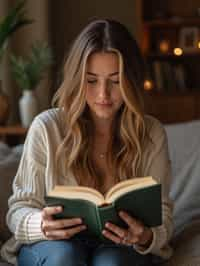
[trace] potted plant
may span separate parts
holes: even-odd
[[[23,92],[19,102],[19,106],[21,121],[23,126],[28,127],[39,110],[38,111],[38,106],[36,96],[33,94],[38,85],[41,80],[43,79],[48,68],[53,62],[52,56],[52,52],[50,48],[46,43],[37,42],[32,45],[30,54],[26,57],[19,56],[17,57],[13,55],[11,57],[11,65],[13,77],[19,87]]]
[[[25,4],[25,0],[21,1],[18,1],[16,5],[9,12],[0,22],[0,124],[4,124],[6,121],[8,117],[9,113],[9,107],[8,100],[7,96],[3,93],[1,86],[2,86],[2,79],[1,62],[4,54],[7,47],[8,42],[8,38],[21,27],[26,25],[32,23],[32,21],[26,18]]]

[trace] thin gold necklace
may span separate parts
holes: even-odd
[[[106,153],[100,153],[99,156],[101,159],[104,159],[106,155]]]

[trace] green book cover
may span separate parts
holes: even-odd
[[[144,187],[141,186],[134,188],[129,187],[129,191],[118,193],[119,195],[113,190],[114,200],[110,199],[110,203],[103,202],[103,195],[101,200],[97,203],[93,202],[91,198],[86,199],[81,197],[80,187],[74,188],[78,190],[72,195],[74,196],[69,196],[74,187],[63,187],[59,186],[62,191],[55,193],[51,195],[51,193],[45,197],[46,204],[49,206],[63,206],[63,212],[55,216],[55,218],[68,218],[79,217],[83,219],[83,223],[87,225],[88,232],[95,236],[99,237],[103,239],[102,231],[106,222],[109,221],[113,223],[122,227],[126,227],[126,225],[118,215],[118,212],[121,210],[127,211],[131,215],[136,218],[142,221],[145,225],[150,227],[162,225],[161,196],[161,185],[156,183]],[[64,190],[66,188],[65,195],[63,193],[63,188]],[[87,187],[87,192],[94,189],[88,189]],[[70,189],[70,192],[66,192],[68,188]],[[123,181],[119,183],[126,182],[127,181]],[[99,203],[102,201],[102,204]]]

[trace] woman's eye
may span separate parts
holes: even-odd
[[[87,80],[88,83],[93,84],[97,82],[97,80]]]
[[[114,84],[119,84],[119,81],[117,80],[112,80],[110,81]]]

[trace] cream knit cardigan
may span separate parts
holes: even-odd
[[[24,146],[24,148],[19,167],[13,183],[13,194],[9,200],[9,210],[7,216],[7,223],[9,228],[13,235],[3,246],[1,250],[1,256],[7,261],[16,265],[16,254],[22,244],[29,244],[46,239],[41,230],[41,210],[44,206],[44,197],[48,191],[52,189],[57,182],[67,185],[77,185],[76,180],[70,171],[66,178],[57,175],[55,168],[55,158],[56,150],[62,138],[61,129],[61,123],[60,114],[57,109],[51,109],[42,113],[35,118],[29,130]],[[152,176],[162,183],[162,198],[163,220],[163,225],[158,227],[152,228],[153,232],[153,242],[147,250],[142,250],[138,247],[135,248],[142,254],[152,253],[167,259],[171,256],[172,250],[168,244],[172,234],[172,205],[168,197],[171,174],[170,163],[168,153],[167,140],[165,132],[160,123],[154,118],[147,116],[146,123],[150,138],[146,141],[142,155],[141,165],[139,167],[140,176]]]

